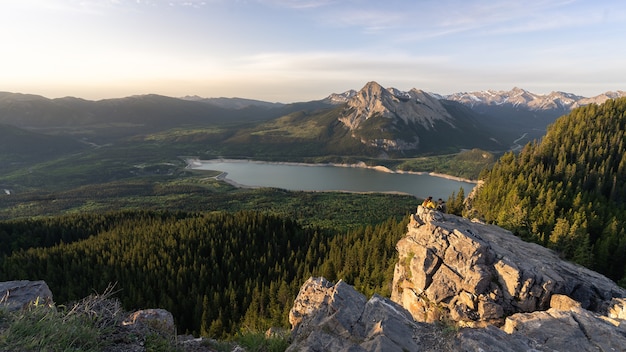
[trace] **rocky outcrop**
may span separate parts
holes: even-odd
[[[20,280],[14,281],[0,282],[0,307],[4,307],[10,310],[17,310],[27,305],[35,302],[39,304],[51,304],[53,301],[53,295],[45,281],[37,281]]]
[[[502,228],[419,207],[417,213],[412,215],[406,236],[397,243],[399,259],[395,269],[391,300],[375,295],[368,300],[343,281],[333,284],[322,278],[311,278],[303,285],[291,311],[292,341],[289,351],[566,351],[626,351],[626,291],[604,276],[572,263],[563,261],[552,251],[537,245],[524,242]]]
[[[444,346],[442,335],[435,325],[416,322],[405,309],[388,299],[375,295],[368,300],[351,286],[342,281],[334,284],[323,278],[310,278],[302,287],[289,314],[289,320],[292,325],[292,343],[287,351],[439,351],[443,349],[429,349],[424,346]]]
[[[545,311],[539,311],[531,313],[517,313],[507,317],[502,330],[510,334],[517,334],[530,337],[546,350],[554,350],[559,351],[564,350],[567,345],[577,351],[624,351],[626,347],[626,321],[608,318],[581,308],[580,303],[566,296],[560,295],[553,295],[551,301],[551,308]]]
[[[416,320],[430,322],[447,319],[457,322],[462,326],[485,326],[491,324],[501,327],[505,318],[516,313],[543,311],[549,309],[553,295],[558,294],[567,296],[579,303],[581,309],[606,314],[613,298],[626,298],[626,291],[604,276],[578,265],[561,260],[556,253],[541,246],[523,241],[504,229],[427,209],[420,206],[410,222],[406,236],[397,243],[399,261],[395,269],[391,298],[408,309]]]
[[[448,324],[415,322],[406,309],[385,298],[375,295],[368,300],[351,286],[342,281],[334,284],[323,278],[310,278],[301,288],[290,314],[290,321],[292,325],[292,343],[286,351],[506,351],[517,352],[540,351],[623,351],[626,344],[626,326],[623,320],[611,319],[581,308],[580,303],[562,295],[554,295],[551,301],[552,307],[547,310],[530,313],[518,313],[506,318],[506,322],[501,329],[491,325],[480,328],[458,328]]]

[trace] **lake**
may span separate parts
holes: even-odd
[[[195,160],[189,161],[189,167],[198,170],[214,170],[224,172],[218,178],[226,180],[237,185],[251,187],[272,187],[290,190],[317,191],[377,192],[382,193],[402,193],[409,194],[422,198],[432,196],[436,199],[441,198],[445,200],[453,193],[457,194],[462,186],[466,195],[474,188],[475,183],[432,175],[424,173],[400,173],[380,171],[375,169],[362,167],[349,167],[321,164],[276,163],[256,161],[214,159],[216,160]]]

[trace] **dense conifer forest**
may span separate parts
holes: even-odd
[[[617,100],[610,100],[599,106],[594,104],[577,109],[555,122],[541,141],[528,144],[519,154],[509,153],[500,158],[493,168],[483,173],[481,177],[485,182],[473,201],[473,207],[485,220],[509,229],[528,240],[534,241],[554,249],[564,257],[600,272],[626,287],[626,98]]]
[[[53,291],[57,302],[77,300],[90,293],[104,291],[110,283],[116,283],[117,294],[127,309],[161,307],[173,312],[179,331],[218,338],[230,336],[243,329],[262,331],[271,326],[288,327],[287,314],[302,283],[312,275],[323,275],[331,279],[343,279],[365,293],[389,293],[395,256],[395,244],[405,232],[406,223],[391,219],[375,226],[367,226],[345,232],[303,226],[288,218],[251,211],[202,213],[153,211],[118,211],[104,214],[69,215],[35,220],[16,220],[0,222],[0,239],[2,243],[0,280],[22,279],[45,280]]]

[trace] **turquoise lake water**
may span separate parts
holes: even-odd
[[[206,160],[191,162],[190,167],[197,169],[222,171],[227,174],[221,176],[238,184],[251,187],[272,187],[290,190],[315,191],[342,191],[357,192],[406,193],[421,198],[429,196],[446,200],[453,192],[458,193],[462,186],[466,195],[475,187],[474,183],[425,174],[393,173],[358,167],[347,167],[313,164],[296,164],[274,163],[239,160]]]

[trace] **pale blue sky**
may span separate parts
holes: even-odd
[[[507,90],[516,86],[541,94],[557,90],[588,96],[611,90],[626,90],[626,1],[618,0],[515,0],[115,0],[0,0],[0,90],[44,95],[51,98],[69,96],[97,99],[152,93],[171,96],[198,95],[205,97],[241,97],[282,102],[306,101],[323,98],[331,93],[360,88],[369,81],[404,90],[415,88],[442,94],[490,89]]]

